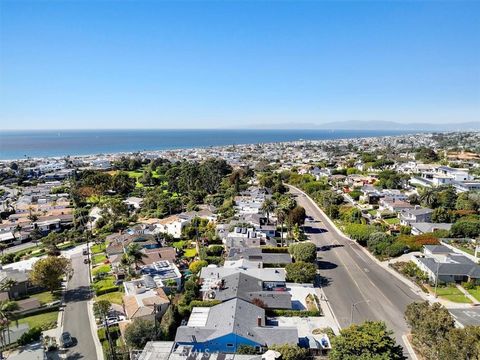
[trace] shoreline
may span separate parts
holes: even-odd
[[[189,152],[208,149],[215,150],[224,150],[230,147],[265,146],[272,146],[276,144],[281,145],[293,145],[297,143],[302,143],[319,144],[335,141],[346,141],[350,140],[354,141],[388,138],[395,138],[409,136],[415,136],[422,135],[424,136],[431,135],[435,132],[403,132],[395,134],[383,135],[359,136],[352,137],[352,136],[345,137],[318,139],[304,139],[300,138],[295,140],[277,141],[265,141],[241,143],[236,144],[214,145],[196,146],[192,147],[174,146],[169,148],[161,149],[119,151],[109,152],[104,152],[85,154],[68,154],[49,156],[42,156],[15,158],[0,158],[0,163],[33,161],[50,160],[61,160],[66,158],[75,159],[100,158],[117,158],[123,156],[129,156],[135,153],[142,154],[154,154],[160,157],[163,154],[174,151],[184,151]],[[347,132],[354,132],[357,130],[341,130]],[[383,130],[378,131],[383,133]],[[395,130],[394,132],[399,132]]]

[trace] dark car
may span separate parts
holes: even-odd
[[[63,332],[60,339],[61,346],[64,348],[67,348],[72,346],[74,345],[74,341],[70,333],[68,332]]]

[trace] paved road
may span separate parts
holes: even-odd
[[[450,313],[453,315],[456,320],[464,326],[472,325],[473,326],[480,326],[480,307],[476,307],[474,308],[467,308],[449,309]]]
[[[359,245],[338,235],[325,220],[321,212],[314,206],[313,201],[291,187],[291,192],[297,196],[297,202],[306,209],[307,215],[312,217],[315,221],[306,223],[306,231],[313,242],[319,247],[324,247],[318,254],[320,272],[322,276],[324,291],[337,318],[341,327],[349,326],[352,320],[353,313],[353,323],[358,323],[368,320],[383,320],[394,331],[398,343],[405,345],[401,336],[409,332],[403,316],[406,306],[413,301],[421,301],[420,297],[406,285],[392,275],[362,251]]]
[[[93,360],[97,359],[95,344],[92,336],[89,318],[87,310],[87,302],[91,297],[89,288],[88,269],[87,265],[83,263],[83,256],[80,254],[73,254],[71,258],[74,272],[73,276],[68,283],[65,298],[66,306],[64,316],[64,326],[63,331],[68,331],[77,340],[77,344],[68,350],[67,354],[67,358],[72,360],[76,359]]]

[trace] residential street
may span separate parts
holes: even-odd
[[[303,195],[297,190],[290,188],[292,193],[297,196],[297,202],[306,209],[307,215],[312,217],[315,221],[305,223],[306,232],[318,248],[323,248],[318,253],[319,265],[324,291],[336,316],[341,327],[349,326],[353,318],[353,323],[358,323],[368,320],[383,320],[395,333],[398,342],[404,344],[402,336],[409,331],[403,315],[406,307],[410,302],[422,300],[419,296],[406,285],[391,274],[362,251],[359,245],[339,236],[325,220],[323,215],[314,205],[312,200]]]
[[[67,290],[65,296],[66,307],[64,312],[63,331],[68,331],[77,341],[76,345],[68,349],[67,358],[72,360],[76,359],[93,360],[97,359],[97,355],[94,341],[92,336],[90,323],[87,308],[87,302],[90,298],[89,282],[88,275],[88,266],[82,262],[84,258],[81,253],[71,256],[73,270],[74,270],[73,276],[68,283]]]

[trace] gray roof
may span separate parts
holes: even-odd
[[[451,229],[452,225],[451,223],[433,223],[420,222],[416,223],[410,223],[410,226],[419,230],[420,232],[425,233],[432,232],[436,230],[447,230],[447,231]]]
[[[259,299],[265,304],[267,308],[291,309],[291,294],[286,291],[282,291],[264,290],[263,284],[262,280],[243,273],[234,273],[223,278],[223,285],[220,289],[219,288],[210,293],[214,295],[213,299],[222,301],[226,301],[231,299],[238,298],[251,302],[255,299]]]
[[[241,299],[236,298],[210,308],[205,326],[180,326],[177,330],[175,342],[179,343],[206,342],[225,336],[232,333],[259,344],[269,346],[276,344],[298,344],[298,332],[296,328],[288,327],[265,326],[265,311],[261,308]],[[258,321],[262,323],[258,327]]]
[[[435,254],[449,254],[454,253],[453,250],[448,247],[444,245],[424,245],[424,249],[429,251],[430,253]]]
[[[433,213],[433,210],[428,208],[421,208],[421,207],[419,208],[406,209],[402,212],[408,213],[414,215],[420,215],[429,214]]]
[[[471,261],[467,258],[461,255],[450,258],[456,262],[446,262],[440,263],[436,262],[433,258],[418,258],[418,260],[434,273],[440,275],[451,276],[453,275],[470,277],[476,279],[480,279],[480,266]]]
[[[285,282],[286,278],[286,272],[284,268],[236,268],[216,267],[212,267],[208,266],[201,269],[200,276],[201,279],[220,279],[224,277],[235,273],[242,272],[254,277],[261,279],[264,281],[281,282]]]
[[[29,280],[29,277],[27,272],[16,269],[2,269],[4,270],[0,270],[0,282],[2,282],[5,280],[10,279],[15,281],[18,283],[25,282]]]
[[[227,258],[230,260],[235,260],[244,259],[256,261],[260,261],[266,264],[288,264],[292,262],[291,256],[287,253],[274,253],[262,252],[262,248],[251,248],[238,247],[229,249]]]

